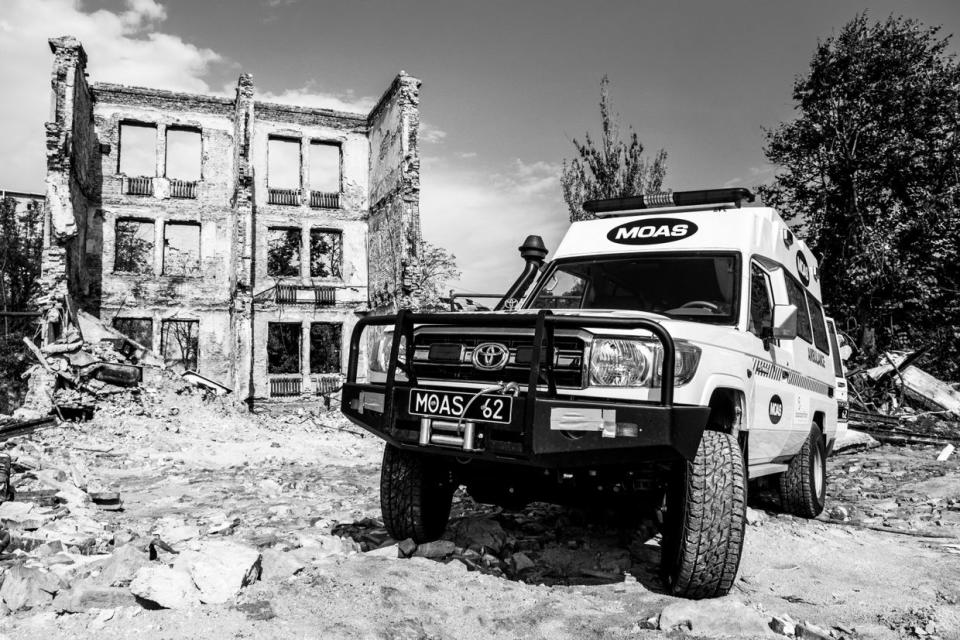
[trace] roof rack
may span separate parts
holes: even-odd
[[[710,208],[721,209],[735,207],[740,209],[742,201],[754,202],[755,196],[746,188],[727,188],[725,189],[715,189],[661,193],[636,196],[586,201],[583,205],[583,209],[600,217],[641,212],[651,209],[674,208],[686,208],[697,209]]]

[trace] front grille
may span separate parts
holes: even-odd
[[[414,373],[421,378],[489,383],[496,382],[514,382],[525,384],[529,381],[533,344],[532,335],[515,335],[433,334],[418,334],[415,338]],[[556,385],[560,387],[583,388],[583,368],[584,340],[569,336],[557,336],[554,341],[554,368]],[[510,352],[508,363],[502,370],[485,371],[474,366],[471,357],[475,346],[487,342],[503,344]],[[541,362],[546,362],[547,356],[545,346],[541,356]]]

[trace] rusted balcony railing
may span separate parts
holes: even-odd
[[[190,181],[174,179],[170,179],[169,184],[170,189],[169,192],[171,198],[176,198],[193,199],[197,198],[198,183],[195,181]]]
[[[152,177],[124,177],[124,181],[123,190],[126,195],[149,196],[153,195],[153,181]]]
[[[315,296],[315,305],[317,306],[332,305],[336,303],[336,289],[333,287],[318,287],[314,290]]]
[[[333,373],[329,374],[314,374],[312,377],[315,395],[319,395],[330,394],[339,391],[345,379],[344,375],[339,373]]]
[[[301,395],[302,378],[299,376],[294,377],[270,377],[270,397],[288,397]]]
[[[336,303],[336,287],[322,287],[291,285],[277,285],[274,294],[274,301],[279,304],[312,304],[315,306],[321,306],[332,305]]]
[[[300,189],[280,189],[268,188],[268,204],[276,205],[297,206],[301,205],[301,193]]]
[[[340,209],[340,194],[336,193],[316,191],[310,191],[310,207],[315,208],[336,209]]]

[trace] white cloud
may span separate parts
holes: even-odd
[[[559,166],[551,163],[514,161],[503,167],[487,170],[481,168],[459,169],[436,157],[424,157],[421,171],[421,212],[423,232],[426,239],[453,252],[463,275],[456,287],[458,291],[486,293],[503,293],[520,272],[522,265],[517,249],[528,234],[542,235],[549,250],[555,250],[569,223],[567,208],[562,199],[559,183]]]
[[[463,159],[471,159],[477,157],[478,154],[475,152],[458,152],[454,155],[458,158]]]
[[[425,121],[421,120],[419,132],[420,141],[429,144],[437,144],[442,143],[447,136],[447,132]]]
[[[341,92],[331,92],[322,90],[315,82],[309,82],[300,88],[287,90],[280,93],[276,93],[258,90],[256,98],[263,101],[302,106],[324,108],[367,115],[376,104],[377,98],[369,96],[356,96],[352,90]],[[232,91],[232,84],[226,90]]]
[[[7,88],[4,99],[0,101],[0,122],[3,128],[0,137],[0,186],[12,189],[41,190],[45,169],[43,123],[48,119],[52,57],[46,40],[51,37],[73,35],[81,41],[88,55],[92,80],[196,92],[209,92],[210,88],[204,78],[212,65],[223,60],[215,51],[188,43],[178,36],[156,30],[166,15],[165,8],[155,0],[128,0],[123,11],[85,10],[80,0],[4,0],[0,37],[0,85]]]

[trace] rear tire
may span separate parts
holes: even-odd
[[[732,587],[738,570],[742,550],[746,517],[746,476],[742,453],[734,436],[714,431],[705,431],[694,460],[682,463],[679,475],[672,479],[667,491],[661,562],[664,580],[671,595],[694,599],[709,598],[726,595]]]
[[[400,449],[388,443],[385,447],[381,472],[381,509],[385,527],[393,538],[399,540],[411,538],[418,544],[438,539],[443,533],[449,517],[454,488],[448,469],[434,457]]]
[[[789,463],[788,470],[780,475],[779,486],[782,510],[786,513],[805,518],[814,518],[822,512],[825,503],[826,483],[826,455],[824,439],[818,427],[814,425],[800,451]]]

